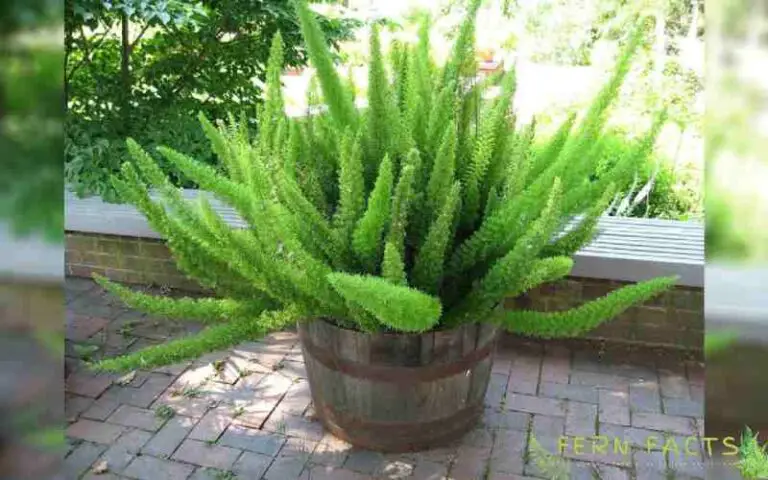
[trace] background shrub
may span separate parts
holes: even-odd
[[[129,136],[149,147],[167,145],[210,164],[218,163],[207,147],[196,119],[199,111],[214,119],[224,119],[229,114],[254,118],[260,102],[270,39],[279,30],[285,42],[286,66],[293,67],[306,65],[305,53],[292,5],[284,0],[205,0],[198,2],[169,0],[67,0],[65,12],[65,94],[68,107],[65,152],[66,180],[80,196],[98,194],[110,202],[117,199],[107,179],[127,158],[124,139]],[[329,44],[335,49],[339,42],[349,38],[357,21],[320,16],[319,21]],[[195,187],[183,181],[171,168],[171,179],[181,187]]]

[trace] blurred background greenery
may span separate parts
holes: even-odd
[[[53,0],[15,0],[3,3],[0,18],[0,153],[0,221],[10,224],[13,232],[19,235],[43,233],[48,240],[59,243],[63,237],[63,200],[62,177],[63,173],[62,150],[64,105],[62,95],[61,4]]]

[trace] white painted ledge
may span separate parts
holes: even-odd
[[[606,217],[599,222],[600,233],[593,243],[576,254],[572,276],[634,282],[667,275],[678,275],[681,286],[704,287],[704,227],[702,223],[665,220]],[[65,198],[65,231],[157,239],[161,237],[149,227],[144,217],[133,206],[104,203],[99,197],[80,199],[68,192]],[[233,227],[247,226],[231,207],[212,198],[212,207]],[[184,196],[193,200],[199,192],[192,190],[184,190]]]
[[[714,263],[706,266],[706,294],[705,299],[706,327],[708,332],[726,330],[735,334],[743,340],[768,344],[768,264],[760,265],[749,265]]]
[[[10,226],[5,222],[0,221],[0,282],[58,283],[63,281],[65,268],[64,263],[64,245],[47,242],[40,235],[32,235],[24,237],[18,237],[13,234]]]

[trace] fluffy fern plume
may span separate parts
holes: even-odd
[[[269,62],[267,97],[258,117],[259,136],[251,139],[238,121],[215,124],[201,117],[202,126],[222,164],[223,172],[169,149],[159,149],[159,155],[208,193],[196,203],[185,201],[160,170],[154,157],[129,140],[134,162],[125,164],[114,185],[168,242],[180,269],[216,293],[212,299],[172,299],[145,295],[99,278],[99,282],[129,305],[160,315],[202,320],[210,326],[200,334],[99,364],[100,369],[115,370],[152,366],[178,361],[258,336],[301,318],[332,318],[347,327],[364,330],[416,332],[469,322],[496,321],[511,331],[546,337],[579,335],[671,286],[674,279],[658,279],[631,286],[567,312],[499,312],[498,305],[507,297],[570,274],[572,255],[593,238],[597,221],[613,195],[613,186],[624,184],[651,149],[664,119],[662,114],[635,153],[600,173],[591,153],[626,74],[642,28],[631,34],[614,74],[580,122],[570,116],[545,149],[532,150],[536,125],[517,125],[511,108],[516,86],[514,70],[480,83],[475,80],[474,37],[478,0],[473,1],[459,33],[452,57],[440,68],[429,56],[429,18],[424,20],[417,45],[399,44],[391,56],[384,55],[377,30],[372,30],[367,111],[357,112],[350,84],[337,73],[314,16],[302,0],[294,0],[309,56],[317,71],[310,98],[329,108],[300,120],[286,117],[279,79],[283,63],[282,39],[276,34]],[[209,200],[210,195],[233,207],[251,228],[233,229],[216,213]],[[491,101],[482,100],[485,88],[499,83],[501,94]],[[568,234],[558,235],[577,216],[582,219]],[[150,196],[150,188],[162,195],[159,201]]]

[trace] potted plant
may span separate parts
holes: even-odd
[[[621,84],[641,35],[635,32],[611,79],[578,125],[570,117],[543,152],[532,157],[533,126],[517,128],[510,110],[515,88],[514,71],[477,83],[473,36],[479,0],[474,0],[448,62],[441,68],[432,63],[425,20],[418,45],[401,49],[387,71],[375,27],[372,34],[367,109],[356,110],[349,82],[338,76],[315,19],[302,1],[295,2],[310,59],[316,71],[326,112],[303,119],[286,118],[279,75],[282,70],[282,45],[279,33],[272,44],[265,105],[259,110],[259,137],[253,138],[233,119],[217,128],[202,116],[201,121],[226,174],[165,147],[158,152],[203,189],[234,207],[250,228],[234,229],[215,213],[204,194],[197,205],[186,202],[147,152],[128,140],[135,162],[124,164],[114,183],[121,196],[135,205],[166,240],[180,269],[218,294],[206,299],[152,297],[97,277],[99,283],[134,308],[161,315],[202,320],[210,325],[201,333],[95,364],[100,370],[119,371],[170,364],[233,345],[298,323],[315,411],[329,431],[357,445],[385,451],[413,450],[437,445],[468,431],[480,415],[491,369],[494,342],[500,330],[542,338],[577,336],[673,285],[675,278],[660,278],[625,287],[574,310],[559,312],[508,311],[500,306],[504,299],[569,275],[573,254],[594,237],[597,219],[614,198],[614,185],[622,185],[652,148],[664,116],[655,123],[640,147],[605,171],[597,172],[595,148],[610,104]],[[499,82],[503,93],[490,102],[480,102],[482,89]],[[162,201],[150,198],[150,187],[162,194]]]

